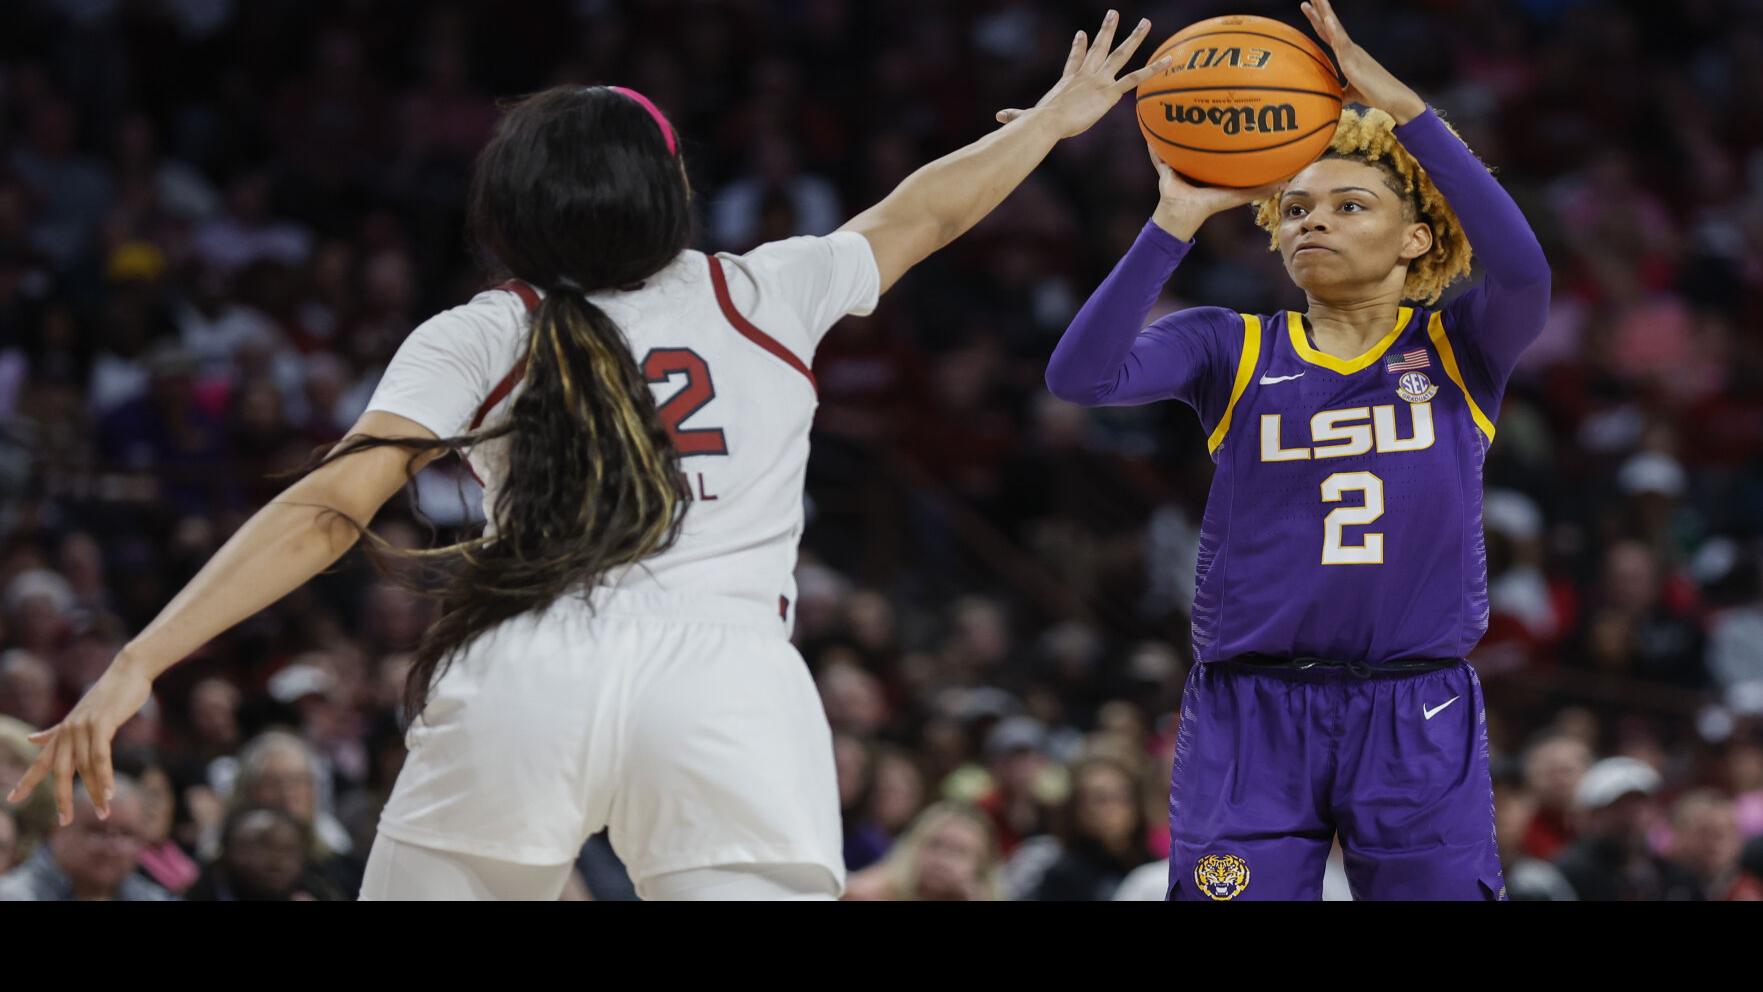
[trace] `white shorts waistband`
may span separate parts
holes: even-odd
[[[781,638],[788,638],[790,626],[783,617],[780,605],[768,606],[752,599],[709,594],[683,595],[602,587],[595,590],[586,600],[595,616],[616,616],[676,623],[707,623],[741,627]]]

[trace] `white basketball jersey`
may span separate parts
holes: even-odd
[[[757,601],[793,622],[794,570],[803,523],[803,495],[810,429],[818,398],[809,364],[822,335],[844,315],[870,313],[878,299],[879,277],[872,251],[863,235],[842,231],[825,237],[801,237],[765,245],[741,257],[686,251],[636,289],[592,294],[591,298],[616,323],[651,386],[658,410],[681,455],[680,465],[692,494],[679,539],[670,549],[607,580],[620,589],[677,596],[715,595]],[[512,282],[432,318],[412,332],[389,366],[368,408],[403,416],[444,438],[499,423],[520,391],[529,329],[529,303],[538,304],[536,291]],[[494,441],[469,452],[472,471],[484,484],[484,511],[493,529],[495,499],[506,479],[506,441]]]

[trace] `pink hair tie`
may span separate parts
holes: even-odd
[[[665,117],[655,104],[642,94],[630,88],[619,86],[612,86],[608,88],[629,98],[636,102],[646,110],[656,122],[664,138],[669,153],[677,156],[678,152],[673,130]]]

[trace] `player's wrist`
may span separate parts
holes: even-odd
[[[1151,216],[1151,221],[1160,229],[1183,242],[1192,241],[1199,228],[1212,213],[1193,204],[1181,203],[1171,203],[1166,201],[1160,203]]]
[[[1072,124],[1061,112],[1062,108],[1057,102],[1026,110],[1013,124],[1036,135],[1050,145],[1055,144],[1072,132]]]
[[[122,648],[113,659],[109,667],[115,670],[121,675],[140,678],[152,683],[163,668],[154,663],[151,651],[135,641],[131,641]]]
[[[1392,102],[1385,110],[1392,118],[1397,126],[1406,125],[1426,112],[1427,104],[1416,94],[1410,93],[1402,99]]]

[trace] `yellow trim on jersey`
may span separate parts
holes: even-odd
[[[1461,374],[1454,352],[1442,325],[1442,314],[1435,311],[1430,317],[1428,324],[1428,334],[1438,351],[1448,377],[1462,392],[1468,404],[1473,420],[1484,433],[1491,444],[1495,436],[1495,427],[1476,402]]]
[[[1209,453],[1215,453],[1223,442],[1231,425],[1234,408],[1246,389],[1253,376],[1258,363],[1261,345],[1261,323],[1258,316],[1250,314],[1241,314],[1244,324],[1244,341],[1230,397],[1226,409],[1208,441]]]
[[[1288,311],[1288,330],[1292,346],[1299,358],[1308,363],[1326,368],[1346,376],[1362,370],[1376,361],[1392,346],[1408,323],[1412,312],[1411,307],[1399,307],[1395,324],[1387,334],[1367,351],[1352,359],[1343,359],[1319,351],[1311,346],[1304,329],[1302,315],[1294,311]]]

